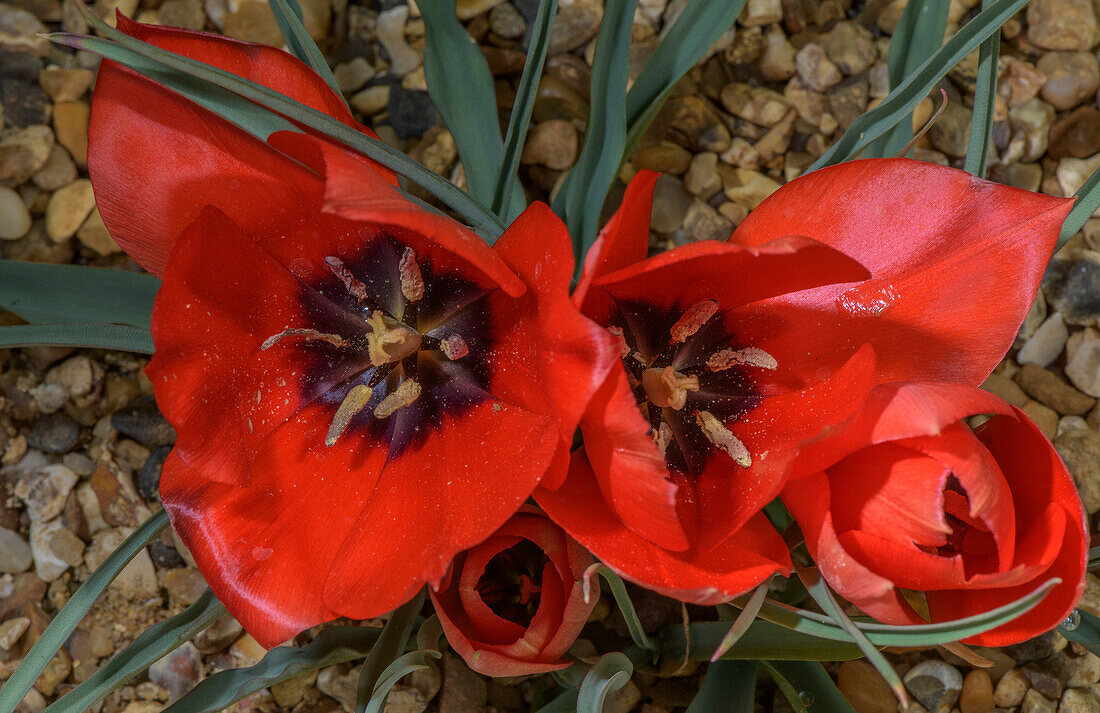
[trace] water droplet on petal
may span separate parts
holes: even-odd
[[[813,705],[814,701],[814,695],[809,691],[804,690],[800,691],[798,695],[803,704],[807,707]]]
[[[873,280],[861,284],[846,291],[836,298],[836,305],[841,312],[851,317],[876,317],[881,316],[891,309],[901,296],[893,284],[878,282]]]
[[[1061,627],[1067,630],[1072,631],[1076,629],[1080,625],[1081,619],[1080,612],[1076,609],[1074,609],[1061,624]]]

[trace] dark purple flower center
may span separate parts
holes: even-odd
[[[502,551],[490,559],[475,588],[484,603],[496,614],[523,627],[529,626],[540,604],[543,572],[549,560],[545,552],[530,540],[521,539],[518,543]]]
[[[278,348],[287,341],[311,353],[304,370],[303,388],[308,391],[337,373],[345,377],[318,397],[331,411],[331,425],[324,442],[330,447],[349,432],[366,428],[371,440],[386,439],[392,457],[424,439],[448,417],[458,415],[488,398],[490,367],[486,355],[493,344],[485,290],[453,270],[433,265],[395,237],[383,235],[371,241],[358,255],[325,257],[329,274],[302,288],[324,298],[303,299],[308,324],[291,326],[263,342],[262,349]]]
[[[745,446],[728,429],[728,425],[760,403],[762,395],[751,372],[777,368],[774,358],[759,349],[737,346],[737,338],[726,328],[718,301],[706,300],[685,306],[677,305],[666,309],[643,302],[619,302],[609,325],[610,330],[624,339],[622,360],[642,414],[650,423],[650,434],[673,474],[699,476],[712,456],[729,457],[743,467],[751,467],[751,456]]]

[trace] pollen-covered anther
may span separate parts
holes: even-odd
[[[357,384],[347,394],[336,411],[325,439],[325,445],[332,448],[343,433],[352,419],[365,408],[372,395],[372,389],[364,384]]]
[[[457,334],[453,334],[440,341],[440,348],[446,358],[450,360],[457,360],[469,354],[469,347],[461,335]]]
[[[737,350],[729,349],[722,349],[708,358],[706,364],[711,371],[722,371],[738,365],[744,365],[753,366],[769,370],[775,370],[778,366],[778,362],[773,356],[761,349],[753,347],[749,347]]]
[[[664,458],[668,447],[672,439],[672,432],[670,427],[663,420],[652,432],[651,436],[662,458]]]
[[[675,371],[672,367],[668,366],[663,369],[655,368],[646,369],[642,375],[642,383],[648,401],[661,408],[669,407],[675,410],[680,410],[685,406],[688,391],[699,391],[699,380],[697,376],[686,376]]]
[[[307,328],[288,328],[279,333],[267,338],[260,346],[260,349],[265,351],[273,346],[285,338],[299,338],[305,341],[323,341],[338,347],[342,347],[346,345],[346,340],[339,335],[321,332],[315,329]]]
[[[682,343],[699,331],[717,312],[720,304],[714,300],[703,300],[690,306],[675,324],[670,328],[671,344]]]
[[[401,408],[411,405],[419,398],[422,390],[421,385],[413,379],[404,379],[395,390],[390,393],[374,407],[374,415],[380,419],[387,418]]]
[[[343,262],[339,258],[332,256],[324,258],[326,264],[337,278],[343,283],[347,292],[361,302],[368,302],[370,301],[365,284],[352,275]]]
[[[711,443],[724,451],[736,462],[743,467],[747,468],[752,465],[752,457],[745,445],[716,417],[708,411],[698,411],[695,415],[697,424]]]
[[[372,330],[367,336],[368,355],[371,362],[374,366],[381,366],[388,363],[400,361],[418,350],[422,341],[421,335],[415,331],[394,323],[390,323],[380,311],[375,311],[367,321]]]
[[[410,302],[417,302],[424,296],[425,286],[419,266],[416,261],[416,254],[412,248],[406,247],[399,263],[400,286],[403,296]]]

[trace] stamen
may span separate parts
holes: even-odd
[[[616,326],[611,326],[606,329],[612,336],[617,337],[620,341],[621,346],[620,349],[620,358],[625,358],[630,355],[632,350],[626,342],[623,329]]]
[[[386,418],[401,408],[411,405],[420,395],[422,390],[420,384],[412,379],[405,379],[374,408],[374,415],[380,419]]]
[[[260,350],[267,350],[286,337],[300,337],[306,341],[323,341],[338,347],[346,346],[346,341],[339,335],[321,332],[315,329],[307,328],[288,328],[283,331],[266,339],[260,346]]]
[[[364,283],[359,280],[348,270],[343,262],[337,257],[330,256],[323,259],[336,277],[342,281],[347,291],[360,302],[371,303],[372,301],[367,293],[367,289]]]
[[[418,350],[422,340],[418,333],[402,326],[390,326],[381,312],[376,310],[367,321],[372,331],[367,337],[368,352],[371,363],[376,366],[399,361]]]
[[[709,369],[716,372],[731,368],[736,365],[748,365],[770,370],[777,370],[778,362],[773,356],[761,349],[752,347],[738,350],[723,349],[709,357],[706,364]]]
[[[703,300],[692,305],[676,323],[670,328],[671,340],[673,344],[682,343],[692,336],[715,315],[719,307],[719,303],[714,300]]]
[[[698,411],[695,415],[697,424],[711,443],[724,451],[736,462],[743,467],[747,468],[752,465],[751,455],[745,445],[716,417],[708,411]]]
[[[660,454],[664,458],[669,444],[672,439],[672,434],[671,429],[663,420],[652,432],[652,438]]]
[[[663,369],[653,368],[646,369],[642,375],[642,383],[648,401],[659,407],[670,407],[676,410],[682,409],[686,402],[687,391],[699,391],[699,380],[697,376],[685,376],[675,371],[672,367],[668,366]]]
[[[418,302],[424,295],[425,286],[420,269],[416,261],[416,255],[412,248],[406,247],[399,264],[399,272],[402,295],[410,302]]]
[[[357,384],[347,394],[337,410],[325,439],[326,446],[333,447],[352,419],[365,408],[372,395],[372,390],[369,386],[362,384]]]
[[[467,344],[461,335],[453,334],[440,341],[440,348],[446,358],[450,360],[457,360],[469,354],[469,349]]]

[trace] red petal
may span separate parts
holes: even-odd
[[[316,175],[223,119],[155,83],[107,60],[100,66],[89,128],[89,167],[100,211],[111,233],[127,253],[150,272],[161,275],[176,237],[207,204],[218,207],[251,235],[286,232],[319,202],[322,185]],[[280,50],[201,33],[143,25],[119,16],[119,28],[142,40],[204,61],[275,89],[357,127],[342,100],[302,63]]]
[[[334,144],[307,136],[296,136],[280,133],[279,146],[296,146],[301,151],[318,151],[323,159],[325,167],[324,212],[346,219],[374,226],[380,224],[403,228],[420,235],[439,249],[461,257],[482,274],[481,278],[466,276],[484,287],[499,287],[514,298],[524,293],[525,285],[507,266],[503,259],[473,232],[453,219],[424,209],[402,196],[386,178],[373,169],[372,164]]]
[[[595,279],[590,293],[600,289],[619,301],[637,300],[660,306],[690,305],[702,300],[717,300],[723,310],[730,310],[745,304],[831,282],[859,280],[868,274],[858,263],[836,250],[811,240],[797,237],[783,237],[757,247],[748,248],[712,241],[703,241],[683,246]],[[592,311],[591,315],[600,322],[606,316]]]
[[[701,604],[712,604],[728,600],[756,586],[774,573],[790,572],[789,553],[781,538],[761,514],[753,518],[733,536],[709,551],[670,552],[642,539],[624,526],[604,502],[593,472],[583,452],[578,450],[573,456],[569,476],[561,488],[554,491],[541,488],[536,491],[535,498],[551,517],[601,561],[624,577],[650,589],[679,600]]]
[[[227,609],[260,644],[270,649],[309,627],[338,617],[321,599],[321,586],[343,538],[354,523],[364,494],[353,477],[320,479],[312,481],[296,480],[292,470],[257,478],[253,487],[238,487],[207,481],[183,463],[175,449],[165,462],[160,481],[161,497],[174,527],[195,560],[214,593]],[[308,485],[308,498],[301,494]]]
[[[351,536],[346,540],[325,583],[324,598],[329,607],[357,620],[382,615],[408,599],[425,583],[439,581],[455,554],[484,540],[509,518],[530,494],[553,458],[557,443],[557,431],[551,418],[490,398],[459,416],[446,418],[419,446],[415,444],[387,460]],[[314,456],[324,450],[323,440],[328,424],[299,417],[269,438],[270,448],[266,452],[280,467],[315,470],[315,477],[325,477],[330,465]]]
[[[648,249],[654,186],[660,174],[649,170],[641,170],[631,180],[627,187],[619,208],[600,232],[599,236],[586,255],[583,273],[574,291],[574,300],[588,314],[593,306],[585,304],[589,288],[593,280],[604,275],[627,267],[646,258]]]
[[[154,308],[152,329],[156,352],[147,369],[163,413],[180,434],[174,452],[206,479],[239,484],[246,482],[250,462],[264,437],[308,402],[363,367],[360,356],[313,342],[285,342],[272,349],[260,349],[262,342],[290,327],[310,327],[319,314],[345,327],[344,336],[353,336],[363,329],[348,314],[304,285],[219,211],[208,206],[179,239]],[[327,360],[324,378],[304,382],[304,367],[321,359]]]
[[[499,616],[484,602],[476,587],[488,564],[495,556],[515,545],[522,539],[517,535],[501,535],[499,530],[496,534],[473,548],[463,556],[456,558],[455,562],[460,563],[456,585],[459,605],[473,627],[467,631],[467,636],[475,636],[481,642],[492,644],[506,644],[514,642],[522,636],[525,630],[518,624]]]
[[[944,381],[980,384],[1007,351],[1033,299],[1063,221],[1073,201],[1023,191],[977,179],[964,172],[904,159],[852,161],[813,172],[782,187],[753,211],[732,236],[731,241],[746,246],[762,245],[780,236],[803,235],[834,247],[866,265],[873,278],[857,286],[836,284],[781,299],[787,307],[817,314],[822,323],[817,333],[797,345],[819,365],[832,368],[848,354],[837,346],[870,342],[877,350],[881,381]],[[779,320],[786,312],[777,304],[764,311]]]
[[[803,450],[792,469],[790,478],[795,479],[819,472],[858,450],[872,444],[940,434],[943,429],[968,416],[985,413],[1002,414],[1010,413],[1010,406],[994,395],[976,388],[957,384],[895,383],[875,387],[850,423],[830,433],[828,437]]]
[[[641,415],[621,362],[613,366],[607,379],[593,397],[582,424],[586,451],[605,503],[622,524],[639,536],[662,548],[672,550],[687,550],[689,542],[677,512],[676,486],[668,480],[668,468],[648,433],[650,425]],[[543,483],[543,487],[554,489],[550,484]]]
[[[528,287],[524,295],[514,299],[499,293],[490,296],[492,314],[499,337],[488,359],[495,365],[491,390],[501,398],[537,412],[550,414],[558,420],[560,431],[561,467],[547,476],[546,487],[556,487],[565,479],[565,455],[572,444],[573,436],[592,395],[604,381],[612,364],[618,362],[619,350],[617,340],[598,324],[581,315],[570,299],[568,291],[574,264],[569,237],[564,225],[544,203],[534,203],[519,216],[495,245],[495,252]]]
[[[1013,588],[972,591],[957,591],[928,599],[933,613],[983,611],[1019,598],[1050,578],[1059,577],[1063,581],[1033,609],[1019,619],[966,641],[977,645],[998,646],[1021,641],[1053,628],[1068,615],[1084,591],[1084,573],[1088,555],[1087,521],[1072,478],[1050,443],[1023,412],[1013,408],[1016,418],[998,415],[977,429],[978,436],[996,457],[1013,492],[1018,530],[1017,560],[1021,565],[1039,561],[1053,548],[1058,558],[1031,581]],[[1065,513],[1063,534],[1055,539],[1057,532],[1047,525],[1050,507],[1062,509]]]

